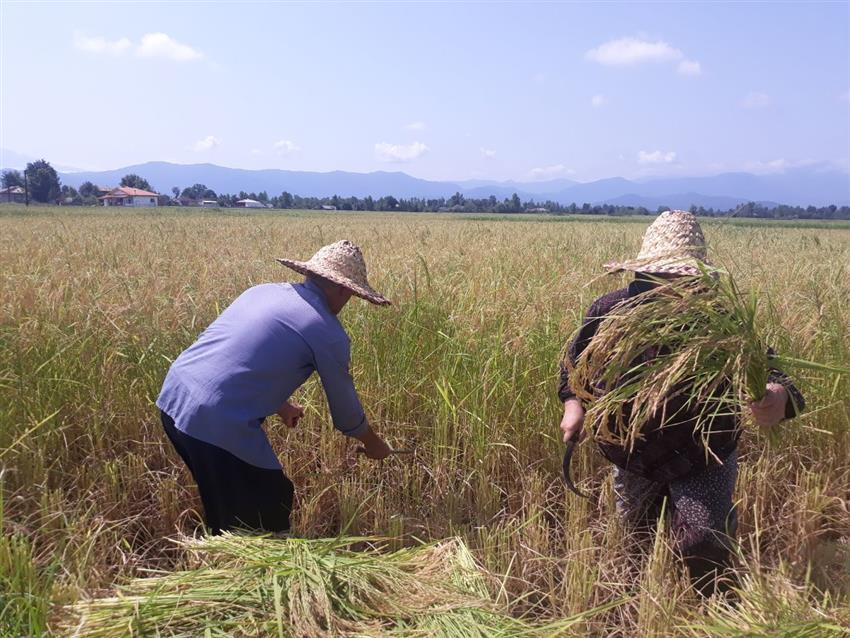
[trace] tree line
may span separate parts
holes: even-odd
[[[644,207],[582,203],[563,204],[552,200],[521,200],[517,193],[501,200],[492,195],[486,198],[469,198],[458,192],[449,197],[427,198],[397,198],[391,195],[378,198],[367,197],[305,197],[284,191],[280,195],[270,196],[265,190],[258,193],[241,191],[237,194],[219,194],[202,183],[180,189],[177,185],[171,188],[171,194],[158,194],[159,206],[181,206],[197,204],[202,201],[215,201],[219,207],[236,207],[239,200],[252,199],[270,208],[281,209],[316,209],[329,208],[346,211],[485,213],[544,213],[556,215],[604,215],[609,216],[654,215],[671,207],[663,206],[651,210]],[[85,182],[77,189],[61,184],[58,174],[44,159],[27,164],[26,177],[18,170],[5,170],[2,175],[2,188],[18,186],[27,188],[29,198],[36,203],[58,203],[76,205],[97,205],[100,193],[97,186],[90,182]],[[733,216],[747,218],[784,219],[823,219],[850,220],[850,206],[800,206],[778,205],[772,207],[749,201],[734,209],[720,209],[692,206],[689,210],[699,216]],[[155,192],[149,182],[137,174],[128,174],[122,178],[120,185]]]

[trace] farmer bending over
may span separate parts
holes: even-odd
[[[288,399],[316,370],[321,378],[335,427],[346,436],[357,438],[364,445],[360,450],[371,459],[384,459],[391,449],[369,426],[349,372],[350,340],[336,316],[354,294],[376,305],[389,305],[389,301],[372,289],[368,283],[365,263],[360,249],[347,240],[323,247],[307,262],[278,259],[283,264],[307,276],[303,284],[269,283],[246,289],[172,364],[156,404],[166,433],[198,484],[207,526],[214,533],[236,528],[281,532],[289,530],[294,486],[284,473],[262,427],[265,417],[277,413],[288,427],[295,427],[305,410]]]
[[[666,414],[676,415],[664,422],[660,413],[640,428],[641,436],[630,450],[610,442],[597,442],[603,454],[614,466],[614,485],[618,511],[633,529],[649,529],[657,519],[663,499],[667,496],[675,543],[687,566],[693,583],[704,594],[711,594],[717,585],[716,577],[728,564],[737,521],[733,505],[733,492],[737,475],[737,444],[741,426],[734,414],[713,415],[708,445],[712,454],[707,453],[701,436],[694,429],[701,407],[685,405],[685,398],[668,398]],[[700,275],[699,264],[707,264],[704,236],[695,215],[682,211],[668,211],[661,214],[646,231],[638,259],[606,265],[607,270],[635,272],[634,280],[625,288],[603,295],[590,306],[580,330],[569,346],[567,355],[573,365],[593,338],[604,317],[620,304],[652,289],[660,279]],[[787,377],[777,370],[771,370],[764,398],[750,407],[755,422],[762,427],[772,427],[784,419],[794,417],[804,406],[803,397]],[[568,367],[562,364],[559,395],[565,406],[560,428],[565,442],[582,440],[585,407],[570,388]],[[623,413],[631,412],[630,406],[624,404]]]

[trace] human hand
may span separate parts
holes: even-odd
[[[563,433],[563,439],[564,443],[573,440],[580,442],[584,437],[583,425],[584,421],[585,411],[580,401],[574,398],[567,400],[564,404],[564,414],[560,424],[560,428]]]
[[[392,450],[386,442],[370,428],[364,434],[357,437],[363,445],[357,448],[357,453],[363,454],[369,458],[375,460],[382,460],[391,454]]]
[[[750,403],[749,407],[755,422],[758,426],[768,428],[774,426],[784,419],[786,405],[788,398],[787,390],[784,386],[778,383],[767,383],[765,396],[759,401]]]
[[[368,446],[362,446],[358,447],[357,452],[363,454],[367,457],[374,460],[380,460],[384,459],[390,455],[393,452],[386,442],[379,438],[376,443]]]
[[[299,421],[305,414],[304,408],[301,405],[287,401],[278,409],[277,413],[287,427],[292,428],[296,427]]]

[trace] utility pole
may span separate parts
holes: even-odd
[[[28,184],[27,169],[24,169],[24,173],[25,187],[24,186],[25,193],[25,204],[28,208],[29,204],[28,191]]]

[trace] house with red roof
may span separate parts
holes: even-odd
[[[117,187],[112,189],[105,195],[97,198],[102,202],[104,206],[146,207],[158,207],[158,194],[148,191],[136,188],[128,187]]]

